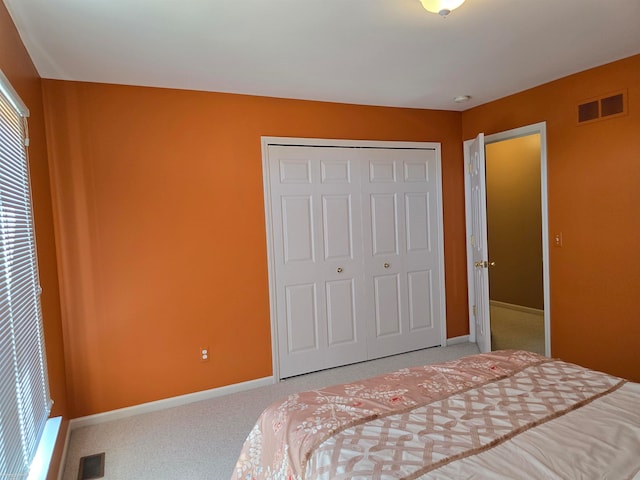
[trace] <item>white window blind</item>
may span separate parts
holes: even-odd
[[[48,384],[40,302],[40,295],[26,145],[27,141],[27,109],[0,71],[0,479],[7,478],[15,479],[26,478],[41,435],[50,412],[51,404]]]

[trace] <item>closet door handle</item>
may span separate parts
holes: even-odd
[[[342,273],[343,270],[342,267],[338,267],[337,269],[337,273]]]
[[[387,269],[391,266],[390,265],[389,263],[384,263],[384,265],[383,265],[385,269]]]

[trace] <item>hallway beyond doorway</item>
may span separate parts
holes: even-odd
[[[544,334],[544,314],[542,310],[538,311],[534,309],[492,301],[490,306],[491,330],[491,350],[514,349],[526,350],[544,355],[545,351]]]

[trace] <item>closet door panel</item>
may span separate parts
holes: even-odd
[[[324,260],[344,260],[353,258],[352,205],[352,194],[323,196],[323,219]]]
[[[440,344],[443,312],[444,283],[442,262],[441,199],[438,148],[405,148],[300,146],[302,145],[268,145],[265,166],[268,171],[268,207],[270,226],[270,282],[273,302],[274,340],[280,378]]]
[[[300,196],[281,196],[282,227],[281,236],[282,234],[284,251],[283,254],[285,264],[290,264],[298,262],[314,262],[314,236],[313,213],[313,201],[310,195]]]
[[[406,250],[410,253],[419,253],[430,250],[430,230],[429,193],[406,193],[405,198],[406,222],[406,235],[407,241]]]
[[[327,293],[326,298],[327,298],[328,342],[330,346],[336,346],[342,344],[352,344],[357,342],[356,332],[357,328],[355,321],[356,317],[355,290],[355,283],[353,279],[326,282]]]
[[[373,278],[374,290],[376,337],[384,337],[392,335],[397,335],[401,333],[400,293],[400,280],[398,275],[384,275]]]
[[[318,321],[316,293],[316,286],[313,282],[309,284],[289,285],[285,288],[286,310],[287,340],[287,351],[289,354],[318,349],[318,340],[317,336],[318,328]]]
[[[310,147],[269,146],[270,195],[273,220],[273,236],[276,289],[277,352],[280,377],[282,378],[366,359],[366,340],[360,303],[362,296],[362,239],[360,213],[360,175],[353,172],[354,165],[346,150]]]
[[[405,227],[405,235],[406,241],[404,253],[407,279],[409,316],[408,320],[409,342],[413,347],[440,345],[442,336],[441,326],[445,318],[437,318],[444,310],[443,300],[444,278],[441,269],[442,258],[440,252],[442,248],[440,237],[441,229],[439,213],[440,186],[438,170],[438,157],[434,151],[423,151],[418,154],[414,152],[407,152],[403,158],[404,183],[403,188],[406,220]]]
[[[442,281],[438,268],[438,233],[437,196],[439,191],[436,167],[437,156],[433,150],[385,150],[363,152],[368,166],[369,176],[363,184],[363,196],[369,199],[369,210],[362,213],[366,232],[369,228],[372,233],[370,241],[365,234],[365,276],[375,278],[374,296],[371,300],[371,310],[376,320],[376,328],[370,335],[368,346],[370,358],[400,353],[415,349],[430,347],[441,344],[440,319],[434,318],[434,312],[440,309],[434,286]],[[379,279],[383,275],[397,275],[396,288],[383,290]]]
[[[394,255],[398,255],[398,220],[397,195],[394,193],[375,193],[370,196],[370,211],[372,250],[371,254],[375,257]]]
[[[410,331],[414,332],[421,329],[429,328],[433,328],[433,294],[432,273],[429,269],[428,271],[414,271],[408,273],[409,303],[409,307]]]

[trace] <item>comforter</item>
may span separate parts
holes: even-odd
[[[233,479],[298,480],[361,479],[470,478],[574,478],[616,472],[612,478],[632,478],[640,469],[640,389],[622,379],[565,362],[522,351],[501,351],[467,357],[446,363],[409,368],[357,382],[294,394],[266,409],[248,436],[234,471]],[[578,454],[565,462],[564,447]],[[606,411],[600,423],[591,420]],[[599,451],[580,456],[580,452],[593,450]],[[577,421],[580,426],[577,431],[571,428]]]

